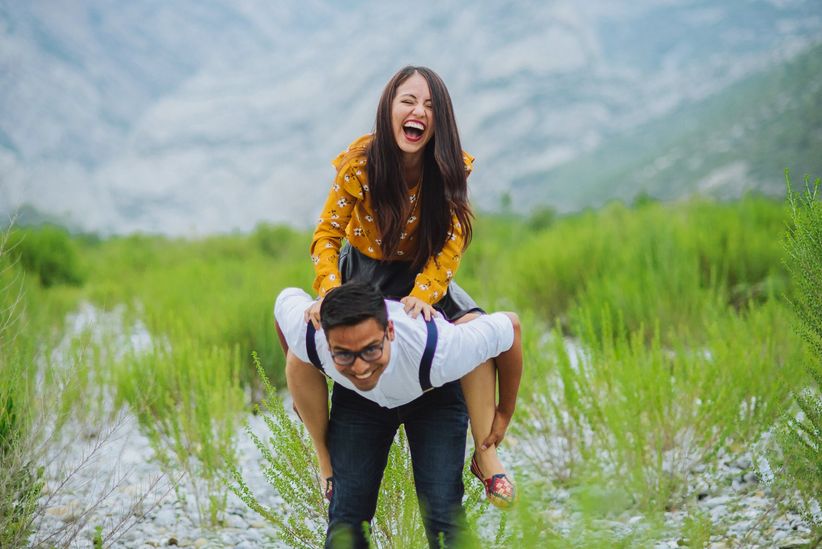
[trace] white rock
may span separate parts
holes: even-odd
[[[178,521],[178,520],[173,510],[166,508],[161,508],[155,515],[151,522],[155,525],[163,527],[169,527],[175,525]]]
[[[48,508],[45,514],[65,522],[72,522],[78,519],[83,514],[84,508],[80,502],[73,500],[64,505],[60,505]]]
[[[709,509],[715,508],[719,506],[724,506],[731,502],[734,498],[727,496],[719,496],[704,500],[701,504]]]

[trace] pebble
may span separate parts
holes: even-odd
[[[56,461],[63,468],[47,468],[42,502],[52,498],[32,543],[65,529],[70,524],[82,529],[73,544],[78,547],[92,547],[94,528],[98,525],[116,524],[138,498],[148,495],[125,532],[111,547],[234,547],[245,549],[260,547],[280,547],[271,542],[276,536],[275,529],[230,492],[228,496],[224,527],[212,531],[197,525],[192,493],[187,504],[179,503],[166,478],[152,485],[162,472],[152,458],[154,453],[147,438],[141,434],[134,416],[123,414],[112,428],[106,425],[89,427],[69,421],[63,432],[65,441],[69,441]],[[803,547],[810,542],[810,531],[799,515],[782,512],[767,483],[763,483],[754,471],[751,450],[739,449],[735,455],[721,451],[715,465],[695,464],[691,466],[686,508],[664,513],[664,530],[668,534],[652,544],[658,548],[677,548],[683,537],[683,526],[692,505],[710,518],[714,535],[707,546],[716,549],[735,547],[777,547],[784,549]],[[237,430],[237,453],[244,478],[258,498],[276,505],[278,499],[259,468],[259,452],[242,428]],[[554,530],[567,534],[575,532],[590,518],[573,507],[567,488],[549,486],[550,499],[544,516]],[[649,527],[645,517],[626,511],[624,515],[594,521],[602,528],[617,536],[631,535]],[[70,482],[58,489],[65,476],[64,471],[79,463],[94,444],[100,444],[94,459],[78,470]],[[259,435],[269,433],[261,416],[249,415],[251,431]],[[87,516],[82,513],[101,498],[113,486],[112,496]],[[510,453],[512,462],[525,451]],[[532,466],[523,462],[520,469],[527,472]],[[527,444],[520,438],[520,447]],[[83,436],[94,432],[94,437]]]
[[[779,547],[783,549],[801,547],[808,542],[807,528],[799,516],[791,514],[771,519],[774,529],[762,532],[759,523],[763,513],[776,513],[774,503],[767,487],[759,484],[755,476],[745,478],[746,482],[735,484],[728,480],[740,478],[738,468],[728,466],[694,479],[690,492],[698,507],[708,512],[715,531],[722,531],[724,535],[713,538],[708,546],[717,549],[737,546],[741,539],[750,547]],[[116,542],[112,547],[229,547],[248,548],[264,546],[273,547],[271,540],[276,534],[273,528],[230,493],[223,529],[213,532],[203,529],[190,520],[197,514],[176,500],[173,491],[161,497],[169,487],[165,484],[153,493],[161,502],[152,510],[148,500],[145,504],[147,515]],[[147,491],[151,477],[155,479],[160,469],[148,458],[151,454],[148,440],[140,434],[134,419],[129,418],[110,443],[114,446],[103,459],[96,460],[92,468],[78,472],[78,481],[65,487],[59,497],[53,496],[55,504],[46,512],[53,528],[59,529],[82,513],[84,501],[94,501],[93,480],[116,466],[116,459],[124,445],[146,457],[126,475],[125,480],[114,492],[117,498],[130,501]],[[241,430],[238,435],[238,455],[242,456],[241,468],[255,493],[272,495],[272,490],[257,466],[258,450]],[[554,529],[567,533],[578,527],[585,515],[568,507],[568,494],[557,489],[557,501],[546,513]],[[616,520],[596,520],[598,526],[620,536],[646,528],[644,516],[627,514]],[[656,548],[678,547],[682,525],[688,513],[683,510],[665,513],[665,528],[671,537],[653,544]],[[103,505],[86,521],[91,532],[95,525],[114,522],[128,506],[124,504],[117,506]],[[266,428],[260,416],[250,416],[249,420],[255,433],[266,433]],[[77,537],[77,546],[91,547],[91,534]],[[83,449],[73,449],[74,457],[82,455]],[[57,485],[57,477],[48,479],[49,485]],[[179,537],[184,531],[189,537]],[[750,533],[759,527],[760,532]]]
[[[703,505],[710,509],[715,508],[719,506],[725,506],[734,499],[729,496],[718,496],[703,501],[702,504]]]
[[[788,537],[779,543],[779,549],[791,549],[808,547],[808,540],[805,538],[792,537]]]
[[[171,509],[165,508],[159,511],[154,517],[152,522],[157,526],[162,528],[166,527],[171,526],[177,522],[177,519],[174,512]]]
[[[84,510],[83,505],[77,501],[72,501],[67,504],[46,508],[46,514],[63,522],[73,522],[81,516]]]

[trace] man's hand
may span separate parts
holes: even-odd
[[[312,303],[305,311],[304,315],[304,319],[307,323],[309,320],[313,323],[315,330],[320,330],[321,327],[320,322],[320,311],[321,305],[323,298],[321,297]]]
[[[439,313],[435,310],[433,306],[418,298],[411,296],[406,296],[400,300],[404,307],[405,312],[412,318],[416,318],[421,312],[426,321],[439,316]]]
[[[481,446],[481,450],[486,450],[492,445],[497,446],[501,443],[504,437],[511,419],[511,414],[504,413],[497,409],[492,423],[490,435],[484,440]]]

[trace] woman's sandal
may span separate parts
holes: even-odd
[[[325,490],[324,495],[327,501],[330,503],[333,495],[333,477],[327,477],[325,480]]]
[[[507,509],[513,506],[517,498],[516,487],[512,481],[503,473],[494,475],[486,479],[477,463],[476,452],[472,456],[470,470],[478,479],[482,481],[485,487],[485,491],[490,503],[501,509]]]

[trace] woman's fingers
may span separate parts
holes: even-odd
[[[498,446],[503,441],[510,419],[499,413],[496,413],[492,424],[490,435],[482,442],[481,450],[485,450],[492,445]]]
[[[410,296],[406,296],[399,301],[404,305],[404,311],[412,318],[416,318],[419,313],[418,303],[420,301],[416,298]]]
[[[433,317],[437,317],[438,313],[433,306],[418,298],[411,296],[407,296],[399,300],[403,303],[405,312],[415,319],[421,312],[425,320],[428,321]]]
[[[306,310],[304,314],[304,319],[306,322],[311,321],[315,329],[319,330],[321,325],[320,322],[320,311],[322,300],[321,298],[318,300],[313,302]]]

